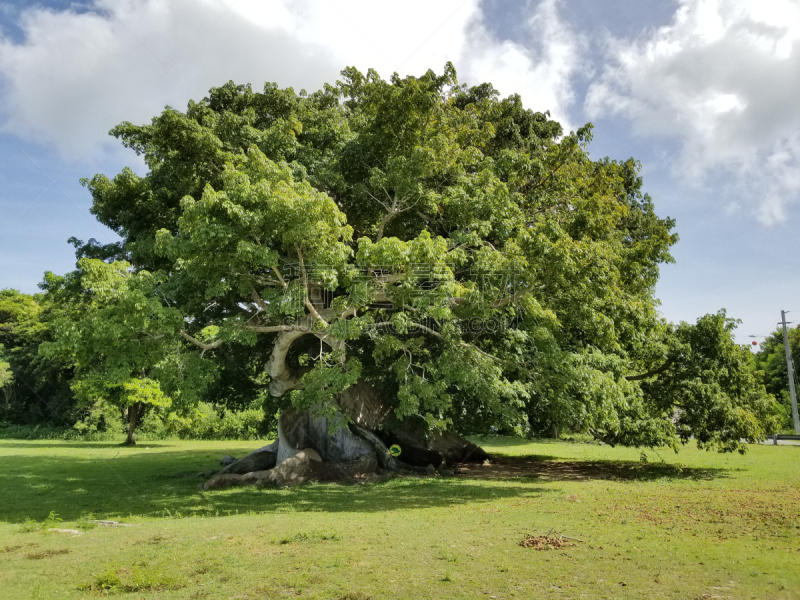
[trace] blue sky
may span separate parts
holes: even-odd
[[[800,102],[800,8],[793,0],[605,0],[458,0],[387,2],[335,0],[88,0],[84,2],[0,0],[0,286],[35,292],[45,270],[63,273],[75,266],[69,236],[108,242],[116,238],[89,215],[90,197],[78,180],[101,171],[111,176],[127,165],[141,172],[143,163],[105,134],[111,126],[123,120],[146,122],[166,105],[183,108],[189,98],[202,98],[210,87],[231,79],[260,87],[266,80],[311,90],[336,79],[342,66],[374,67],[382,74],[417,74],[453,60],[463,83],[490,81],[505,94],[520,93],[529,108],[549,111],[570,129],[591,121],[596,126],[591,155],[639,159],[643,166],[645,189],[654,199],[659,214],[675,218],[681,240],[674,250],[676,264],[664,266],[657,292],[667,319],[693,321],[700,315],[726,308],[729,315],[744,320],[737,337],[744,342],[772,331],[783,309],[800,311]]]

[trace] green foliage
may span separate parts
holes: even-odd
[[[0,389],[10,389],[14,379],[10,364],[2,360],[5,356],[5,350],[4,346],[0,345]]]
[[[174,399],[179,406],[190,406],[198,402],[200,394],[213,378],[213,368],[191,352],[184,360],[181,351],[182,343],[177,335],[183,323],[180,312],[163,304],[156,296],[160,278],[146,271],[132,272],[128,263],[122,262],[105,263],[99,260],[83,258],[78,263],[78,271],[71,276],[71,281],[50,281],[47,294],[59,298],[64,314],[52,322],[54,340],[40,344],[40,354],[60,360],[74,368],[75,374],[71,387],[79,401],[89,410],[105,404],[132,411],[133,428],[141,409],[173,405]],[[80,288],[76,291],[67,288],[72,281]]]
[[[274,433],[275,428],[274,417],[268,420],[262,408],[249,408],[239,411],[224,411],[216,409],[210,404],[202,402],[185,416],[171,411],[158,412],[153,410],[142,423],[140,430],[145,439],[165,439],[170,438],[216,440],[256,440]]]
[[[21,531],[25,532],[42,531],[46,531],[52,528],[58,528],[63,521],[54,510],[51,510],[48,516],[43,521],[39,522],[31,518],[26,518],[21,527]]]
[[[32,296],[10,289],[0,290],[0,420],[23,424],[51,424],[55,426],[71,425],[78,416],[70,388],[71,370],[57,360],[45,358],[38,354],[38,348],[41,343],[52,339],[51,322],[60,311],[60,307],[39,294]]]
[[[75,423],[72,429],[84,438],[90,438],[94,437],[98,434],[110,433],[115,435],[124,430],[122,419],[122,412],[119,407],[100,400],[85,408],[82,418]]]
[[[738,346],[733,339],[732,332],[738,322],[727,317],[723,310],[715,315],[702,316],[694,326],[684,323],[669,328],[666,339],[670,345],[665,366],[657,379],[642,384],[643,395],[655,407],[672,415],[677,434],[684,443],[693,435],[699,447],[744,451],[742,439],[752,441],[763,439],[777,429],[776,408],[756,374],[754,357],[747,347]]]
[[[756,355],[756,367],[762,374],[766,390],[775,397],[779,404],[780,418],[780,425],[782,429],[793,431],[788,375],[782,330],[778,330],[765,339]],[[787,331],[791,356],[794,365],[800,365],[800,326]]]
[[[153,410],[146,413],[138,428],[139,440],[189,439],[222,440],[253,440],[267,438],[275,435],[276,425],[275,413],[266,413],[263,408],[250,408],[234,411],[216,407],[202,402],[183,416],[170,410]],[[0,422],[0,439],[120,442],[124,437],[125,427],[120,417],[119,409],[106,405],[102,405],[72,427],[59,427],[24,425],[16,425]]]
[[[75,526],[79,529],[84,530],[91,530],[97,528],[96,517],[91,512],[81,517],[75,522]]]
[[[84,432],[74,427],[55,427],[51,425],[28,425],[12,424],[5,422],[0,422],[0,439],[35,440],[71,440],[94,441],[111,441],[120,439],[121,421],[119,431],[90,431]]]
[[[291,395],[292,404],[298,408],[311,410],[318,416],[326,415],[331,417],[335,417],[337,413],[330,411],[336,407],[336,399],[340,393],[357,382],[362,372],[362,364],[355,358],[351,357],[340,367],[336,364],[339,353],[335,352],[322,355],[311,370],[304,375],[302,379],[304,386],[302,390],[292,390]],[[330,426],[334,431],[340,424],[333,419]]]
[[[10,363],[5,361],[6,355],[4,346],[0,343],[0,391],[4,400],[4,414],[7,416],[10,410],[11,401],[14,395],[14,375]]]

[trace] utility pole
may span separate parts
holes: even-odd
[[[794,372],[788,336],[787,329],[787,324],[785,316],[785,311],[781,310],[782,319],[781,323],[783,332],[783,338],[787,365],[790,393],[791,404],[793,421],[795,433],[800,434],[800,416],[798,416],[798,408],[795,385]]]

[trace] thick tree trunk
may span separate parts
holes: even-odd
[[[435,468],[465,462],[480,462],[489,456],[478,446],[450,432],[432,432],[423,418],[410,418],[400,422],[394,419],[392,405],[367,380],[360,380],[338,397],[338,413],[327,417],[315,416],[313,411],[290,408],[282,412],[278,422],[278,440],[272,445],[258,450],[230,465],[203,486],[207,490],[248,483],[280,485],[293,485],[311,480],[324,481],[353,480],[382,471],[396,471],[399,465],[389,448],[400,452],[399,461],[408,468],[435,473]],[[332,348],[344,350],[344,344],[323,331],[311,332],[312,319],[308,317],[303,330],[282,332],[276,338],[266,370],[270,378],[269,394],[278,397],[291,390],[302,388],[301,374],[291,368],[286,359],[293,343],[310,332]]]
[[[227,467],[204,485],[203,489],[210,490],[233,485],[247,484],[289,486],[311,481],[329,481],[352,482],[402,468],[416,472],[436,474],[435,469],[464,462],[482,462],[490,457],[480,447],[451,432],[430,431],[425,420],[420,417],[410,417],[401,422],[393,420],[391,406],[370,383],[362,380],[344,392],[339,400],[341,415],[330,417],[315,416],[313,412],[291,408],[282,411],[278,424],[278,440],[269,446],[259,449]],[[396,459],[388,448],[397,445],[400,453]],[[352,422],[347,426],[344,415]]]
[[[140,404],[138,402],[131,405],[128,410],[129,422],[127,436],[125,443],[129,445],[136,445],[135,434],[135,430],[137,425],[140,409]]]

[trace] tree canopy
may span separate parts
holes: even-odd
[[[60,315],[52,321],[53,341],[41,343],[40,350],[44,356],[61,359],[74,367],[75,372],[71,387],[80,403],[86,408],[102,401],[126,410],[129,418],[128,443],[135,443],[135,427],[146,406],[168,406],[187,397],[190,404],[196,404],[198,396],[211,377],[209,370],[195,354],[183,355],[182,345],[175,335],[182,325],[182,315],[178,310],[162,304],[155,291],[159,280],[144,269],[132,274],[129,263],[115,261],[109,264],[99,260],[83,258],[78,261],[81,294],[71,296]],[[69,282],[51,277],[48,283],[51,294],[62,293]]]
[[[267,83],[261,92],[229,82],[182,112],[168,107],[148,125],[120,124],[111,133],[145,159],[148,171],[142,176],[127,168],[112,178],[100,174],[84,182],[93,196],[92,214],[123,237],[121,243],[104,246],[74,241],[80,261],[71,302],[81,319],[62,320],[52,354],[69,358],[83,382],[102,372],[107,385],[165,388],[154,373],[181,339],[221,366],[227,361],[268,374],[270,392],[283,403],[333,414],[338,395],[361,379],[372,382],[391,403],[397,420],[420,414],[432,425],[470,433],[497,431],[523,434],[558,428],[582,429],[611,444],[674,446],[694,435],[702,446],[741,450],[740,440],[762,438],[769,426],[769,398],[748,369],[744,352],[729,336],[734,323],[723,314],[706,316],[695,325],[669,325],[659,315],[655,289],[660,265],[671,260],[674,221],[657,216],[651,198],[644,193],[637,161],[590,157],[591,124],[567,134],[547,114],[526,109],[517,94],[502,99],[492,85],[461,86],[450,63],[442,73],[384,80],[376,73],[344,69],[341,81],[310,94]],[[219,381],[232,390],[243,377],[221,368]]]
[[[777,330],[765,339],[756,355],[757,368],[763,372],[763,378],[766,390],[778,400],[780,407],[780,423],[782,428],[793,430],[788,374],[782,330]],[[787,330],[791,355],[794,365],[800,364],[800,326]]]
[[[3,401],[0,405],[0,421],[30,424],[48,422],[63,426],[75,423],[74,405],[70,389],[71,369],[62,364],[39,355],[40,344],[53,338],[49,325],[50,319],[60,310],[53,300],[44,294],[28,295],[15,290],[0,290],[0,387]]]

